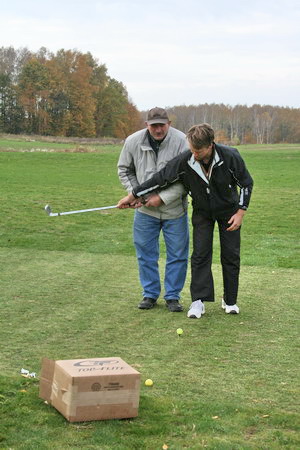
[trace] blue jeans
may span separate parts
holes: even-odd
[[[140,212],[136,209],[135,214],[133,232],[137,258],[138,260],[140,281],[143,288],[143,297],[148,297],[156,300],[159,296],[161,291],[161,286],[158,262],[159,258],[159,239],[160,231],[162,230],[166,246],[167,257],[166,261],[164,285],[165,289],[164,300],[180,299],[180,293],[184,285],[187,270],[189,246],[189,239],[188,218],[186,214],[176,219],[170,219],[162,220]]]

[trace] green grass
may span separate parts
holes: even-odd
[[[299,212],[300,190],[299,186],[300,146],[292,145],[286,147],[275,145],[273,150],[271,145],[265,149],[258,146],[251,149],[241,147],[241,152],[246,160],[248,167],[254,178],[254,190],[249,211],[246,216],[243,249],[244,264],[257,265],[264,265],[274,267],[299,268],[300,255],[299,234]]]
[[[225,316],[218,301],[208,306],[205,316],[199,320],[188,320],[185,314],[169,314],[161,299],[157,308],[147,312],[136,309],[141,294],[131,234],[133,211],[111,211],[50,218],[42,210],[48,202],[54,211],[88,208],[114,204],[123,194],[115,171],[120,147],[105,146],[93,153],[24,151],[0,152],[0,187],[1,205],[0,226],[1,292],[0,338],[1,342],[0,377],[0,449],[161,449],[165,443],[170,449],[299,449],[299,346],[298,329],[300,281],[299,272],[299,164],[300,146],[249,146],[240,148],[255,181],[252,203],[243,224],[242,261],[239,301],[242,313],[238,316]],[[38,379],[23,378],[20,374],[21,367],[39,373],[43,356],[61,359],[119,356],[140,371],[142,379],[139,416],[135,419],[70,424],[53,408],[38,398]],[[213,267],[218,300],[222,292],[221,271],[218,258],[219,247],[216,234]],[[189,304],[189,275],[181,297],[186,311]],[[143,383],[148,377],[154,380],[154,386],[148,389]],[[179,326],[185,331],[180,338],[175,332]],[[163,275],[164,251],[161,266]]]

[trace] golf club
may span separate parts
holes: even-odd
[[[52,217],[55,216],[67,215],[72,214],[82,213],[95,211],[104,210],[110,209],[117,208],[117,205],[103,207],[88,209],[78,210],[62,212],[54,213],[52,211],[50,205],[46,205],[45,208],[44,208],[47,214]]]

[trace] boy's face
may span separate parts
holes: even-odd
[[[209,162],[209,160],[211,156],[213,148],[213,144],[211,144],[207,147],[202,147],[199,149],[195,149],[189,141],[189,143],[190,149],[193,154],[196,161],[201,162],[203,161],[205,163]]]

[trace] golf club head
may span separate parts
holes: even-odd
[[[46,205],[44,209],[45,209],[46,212],[50,217],[51,213],[51,209],[50,205]]]

